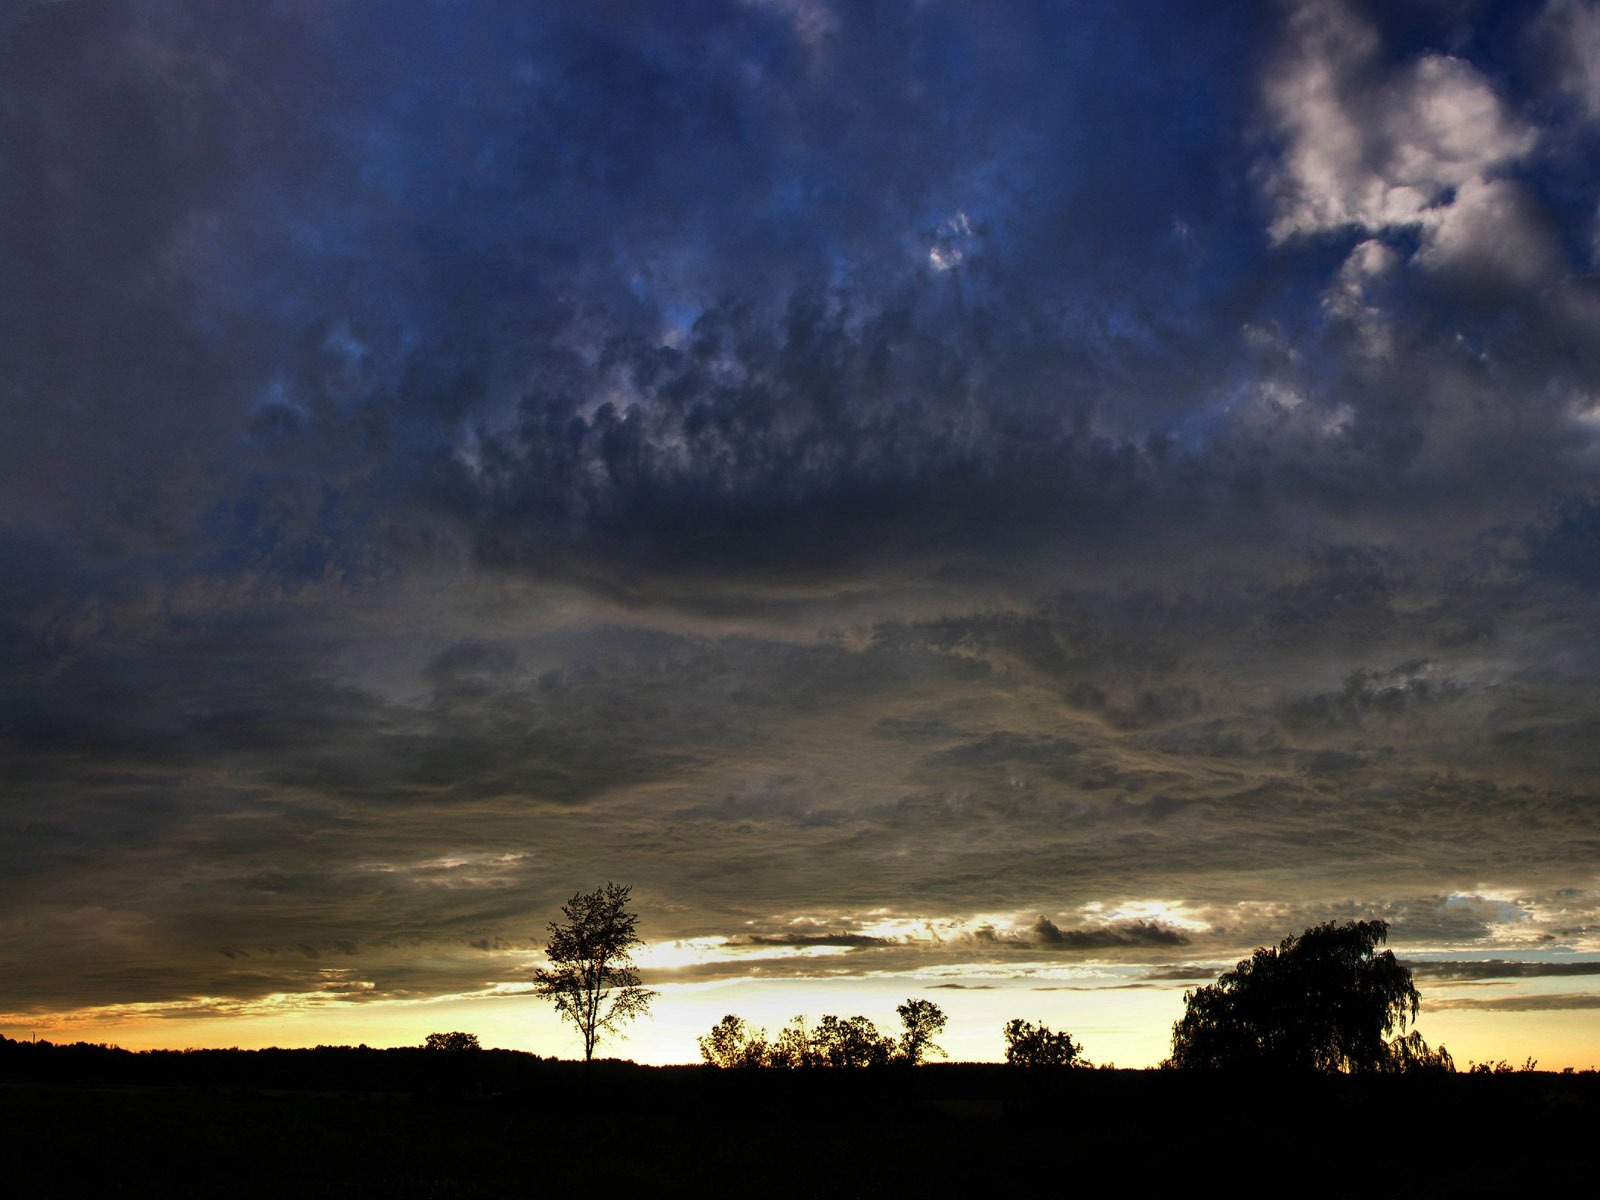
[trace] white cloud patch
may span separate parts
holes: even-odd
[[[1393,352],[1393,336],[1371,294],[1374,286],[1392,271],[1399,259],[1398,254],[1378,239],[1372,238],[1359,243],[1347,258],[1323,298],[1324,309],[1330,314],[1348,323],[1356,331],[1358,347],[1369,359],[1387,359]]]
[[[1526,195],[1518,185],[1506,180],[1473,180],[1460,185],[1453,203],[1435,210],[1435,218],[1425,225],[1427,236],[1418,257],[1423,264],[1435,268],[1456,268],[1475,276],[1497,280],[1513,286],[1529,286],[1547,275],[1557,257]]]
[[[1268,174],[1267,186],[1276,211],[1269,232],[1276,241],[1353,227],[1375,234],[1405,228],[1421,231],[1420,262],[1431,268],[1460,267],[1519,283],[1545,267],[1553,254],[1520,186],[1502,175],[1536,148],[1536,133],[1510,114],[1486,78],[1466,61],[1432,51],[1393,69],[1379,61],[1376,33],[1340,3],[1306,0],[1292,16],[1290,47],[1265,81],[1265,103],[1284,142],[1281,160]],[[1370,248],[1358,248],[1357,273],[1370,271],[1374,254]],[[1347,303],[1350,280],[1342,277],[1333,303]]]

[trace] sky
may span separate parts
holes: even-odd
[[[135,1046],[405,1044],[457,1027],[498,1045],[572,1057],[582,1043],[527,991],[562,901],[611,879],[631,886],[656,1013],[603,1051],[651,1062],[694,1061],[696,1036],[728,1011],[775,1029],[796,1013],[865,1013],[887,1028],[908,995],[937,1000],[954,1058],[997,1059],[1009,1017],[1070,1029],[1092,1060],[1144,1067],[1165,1055],[1184,994],[1251,951],[1325,920],[1382,919],[1423,994],[1422,1033],[1465,1060],[1600,1065],[1600,6],[1575,0],[952,3],[707,0],[657,5],[486,0],[9,0],[0,15],[0,1032]]]

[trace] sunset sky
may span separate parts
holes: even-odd
[[[570,1058],[582,1044],[526,991],[559,904],[610,879],[632,885],[657,1014],[600,1051],[652,1062],[693,1061],[695,1035],[732,1010],[774,1030],[795,1013],[862,1013],[891,1028],[897,1001],[926,995],[946,1010],[953,1058],[997,1059],[1010,1016],[1071,1030],[1092,1060],[1149,1066],[1164,1056],[1184,993],[1250,951],[1324,920],[1384,918],[1424,997],[1421,1031],[1458,1057],[1600,1066],[1600,5],[1426,0],[534,3],[529,0],[12,0],[0,22],[0,1034],[150,1046],[418,1044],[435,1029]]]

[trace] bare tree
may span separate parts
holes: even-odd
[[[613,1033],[625,1022],[646,1013],[657,993],[643,987],[630,957],[633,949],[645,945],[636,933],[637,916],[628,910],[631,887],[609,882],[594,892],[574,895],[562,908],[564,922],[549,922],[550,937],[545,952],[552,966],[535,971],[536,994],[553,1002],[560,1016],[574,1023],[583,1037],[585,1062],[592,1060],[594,1049],[602,1035]]]

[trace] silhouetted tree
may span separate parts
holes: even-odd
[[[879,1066],[894,1062],[918,1065],[928,1053],[945,1053],[932,1040],[946,1025],[946,1016],[932,1001],[912,999],[897,1008],[905,1029],[898,1041],[880,1033],[872,1021],[862,1015],[845,1018],[825,1014],[812,1030],[803,1016],[796,1016],[769,1044],[764,1030],[752,1027],[734,1013],[725,1016],[697,1041],[704,1061],[717,1067],[771,1067],[789,1069],[816,1067],[853,1068]]]
[[[592,893],[574,895],[562,909],[565,922],[549,922],[550,937],[545,951],[552,967],[535,971],[536,994],[553,1001],[560,1016],[575,1023],[583,1039],[585,1063],[592,1060],[594,1049],[601,1036],[615,1031],[622,1023],[646,1013],[656,993],[643,987],[630,959],[633,948],[645,945],[636,933],[637,916],[627,910],[632,887],[609,882]]]
[[[1414,1074],[1418,1073],[1449,1074],[1455,1071],[1454,1060],[1443,1044],[1436,1049],[1431,1048],[1419,1032],[1414,1029],[1410,1034],[1392,1039],[1388,1045],[1388,1055],[1380,1069],[1388,1072]]]
[[[1387,1035],[1416,1017],[1420,999],[1409,972],[1390,952],[1375,949],[1386,940],[1388,926],[1384,921],[1352,922],[1340,926],[1327,922],[1285,939],[1275,948],[1260,948],[1213,984],[1185,994],[1186,1013],[1174,1026],[1171,1066],[1182,1068],[1254,1068],[1346,1072],[1384,1069],[1396,1052]]]
[[[1003,1031],[1005,1042],[1005,1060],[1008,1065],[1029,1068],[1070,1068],[1085,1065],[1081,1049],[1066,1031],[1053,1031],[1042,1025],[1036,1026],[1020,1019],[1013,1019],[1006,1024]]]
[[[767,1052],[767,1065],[778,1068],[797,1069],[821,1065],[818,1061],[811,1034],[806,1025],[805,1018],[801,1015],[792,1019],[769,1045]]]
[[[697,1039],[702,1058],[706,1063],[721,1068],[749,1068],[768,1066],[769,1052],[764,1030],[750,1027],[742,1018],[734,1014],[727,1014],[708,1033]]]
[[[454,1031],[445,1033],[436,1032],[428,1035],[424,1043],[425,1053],[422,1068],[422,1084],[425,1092],[442,1097],[454,1097],[477,1089],[484,1057],[477,1037],[471,1033]]]
[[[927,999],[910,999],[896,1008],[902,1022],[903,1031],[899,1040],[897,1059],[909,1065],[920,1065],[927,1054],[933,1053],[945,1058],[945,1051],[932,1041],[945,1027],[948,1018],[937,1005]]]
[[[1525,1073],[1537,1071],[1537,1060],[1529,1056],[1519,1068],[1504,1060],[1471,1063],[1468,1074],[1475,1075],[1507,1075],[1521,1072]]]
[[[819,1065],[844,1068],[881,1066],[889,1061],[894,1045],[892,1040],[882,1035],[868,1018],[859,1015],[843,1019],[830,1014],[821,1018],[811,1039],[812,1051]]]

